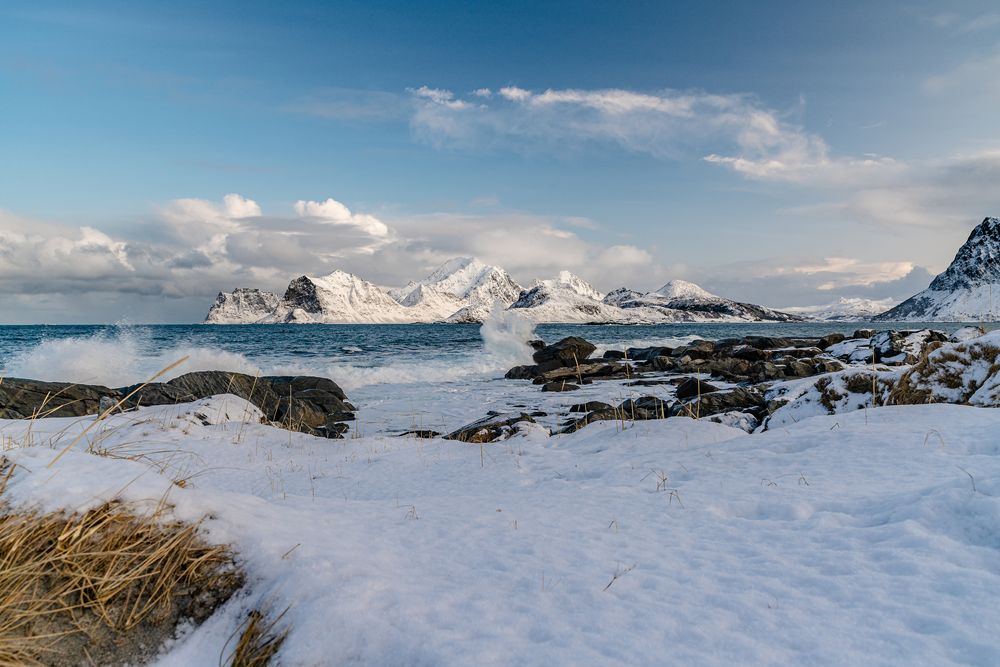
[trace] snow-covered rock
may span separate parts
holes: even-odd
[[[231,292],[220,292],[205,319],[205,324],[227,324],[252,323],[264,318],[274,311],[279,303],[279,296],[270,292],[252,288],[238,288]]]
[[[990,216],[977,226],[960,249],[948,269],[936,277],[928,288],[893,308],[876,316],[875,321],[997,321],[1000,317],[1000,310],[995,302],[1000,301],[1000,219]]]
[[[890,397],[890,402],[897,404],[956,403],[987,407],[1000,407],[1000,330],[961,342],[940,344],[929,352],[902,377]]]

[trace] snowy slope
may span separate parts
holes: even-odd
[[[237,288],[232,293],[220,292],[205,319],[205,324],[229,324],[252,323],[265,318],[277,308],[279,301],[279,297],[271,292],[250,288]]]
[[[891,309],[873,318],[879,321],[1000,321],[1000,260],[1000,219],[992,217],[985,219],[973,230],[968,239],[959,250],[948,269],[936,277],[928,288]]]
[[[6,456],[17,464],[5,494],[10,502],[44,510],[89,508],[108,498],[169,504],[179,520],[204,520],[208,539],[233,545],[248,576],[248,589],[168,648],[159,667],[215,667],[226,644],[255,605],[287,612],[279,623],[290,632],[275,662],[284,665],[517,665],[545,667],[564,665],[991,665],[1000,653],[997,556],[1000,509],[1000,410],[944,405],[905,406],[815,417],[752,437],[722,425],[682,418],[632,424],[598,423],[571,435],[548,437],[536,428],[485,449],[450,441],[371,437],[332,442],[255,423],[258,412],[233,396],[111,417],[51,468],[45,467],[87,422],[61,419],[0,423]],[[87,439],[112,452],[114,457],[89,454]]]
[[[438,314],[436,319],[459,321],[482,321],[498,301],[505,308],[517,299],[522,289],[505,270],[497,266],[487,265],[475,258],[456,258],[446,262],[422,281],[412,282],[405,287],[389,290],[389,295],[404,305],[415,307],[424,305]],[[453,303],[447,304],[447,296],[453,297]]]
[[[672,280],[656,291],[643,294],[624,288],[613,291],[605,297],[604,302],[625,310],[641,312],[641,318],[656,321],[681,321],[697,322],[720,321],[734,322],[745,321],[795,321],[797,316],[756,305],[737,302],[712,294],[694,283],[682,280]]]
[[[275,311],[261,321],[279,323],[397,323],[419,321],[428,321],[434,319],[430,308],[409,308],[398,303],[379,287],[352,274],[340,270],[323,277],[303,276],[292,281]]]

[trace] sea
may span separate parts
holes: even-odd
[[[621,382],[598,382],[567,394],[542,394],[534,384],[502,378],[511,366],[530,362],[529,340],[555,341],[569,335],[581,336],[598,346],[597,357],[605,350],[662,345],[673,347],[698,338],[710,340],[751,335],[806,337],[838,332],[849,335],[859,328],[886,329],[933,328],[950,332],[966,325],[955,323],[863,323],[851,322],[604,325],[531,324],[507,312],[482,324],[345,325],[0,325],[0,377],[18,377],[122,387],[146,380],[180,359],[186,360],[165,377],[198,370],[223,370],[265,375],[316,375],[330,378],[342,386],[359,412],[352,434],[396,433],[419,428],[446,432],[483,416],[488,411],[546,411],[553,426],[573,403],[590,400],[618,401],[644,394],[667,396],[670,387],[633,387]]]

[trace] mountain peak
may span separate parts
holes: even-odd
[[[973,229],[965,243],[960,247],[949,267],[935,278],[927,289],[874,318],[881,321],[996,321],[1000,295],[1000,217],[987,217]]]
[[[716,300],[720,298],[697,285],[691,282],[679,279],[675,279],[668,282],[654,293],[669,300],[680,299],[689,299]]]

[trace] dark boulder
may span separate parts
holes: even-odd
[[[672,413],[678,415],[696,417],[702,417],[729,412],[750,412],[757,415],[766,411],[766,404],[763,394],[755,388],[738,387],[731,390],[714,392],[674,406]]]
[[[606,403],[599,401],[591,401],[584,403],[572,405],[569,409],[570,412],[580,413],[585,412],[589,412],[612,409],[612,406]]]
[[[695,340],[688,344],[672,350],[671,356],[677,358],[689,357],[692,359],[705,359],[710,358],[715,351],[715,344],[710,341],[700,340]]]
[[[664,419],[670,416],[672,407],[670,403],[659,398],[651,396],[643,396],[636,399],[628,399],[618,406],[617,411],[622,418],[630,420],[645,420]]]
[[[546,392],[562,392],[578,390],[580,389],[579,385],[574,384],[564,381],[560,382],[550,382],[543,385],[541,391]]]
[[[0,382],[0,419],[24,419],[48,417],[75,417],[100,413],[101,398],[111,399],[116,402],[122,397],[116,390],[104,386],[40,381],[17,378],[3,378]]]
[[[831,346],[844,341],[847,337],[843,334],[837,333],[831,333],[819,339],[817,346],[821,349],[824,350]]]
[[[625,358],[625,352],[620,350],[607,350],[603,355],[603,359],[608,360],[621,360]]]
[[[573,366],[586,360],[596,349],[594,345],[584,339],[574,336],[570,336],[536,351],[533,355],[533,360],[540,365],[550,362],[558,362],[558,366]]]
[[[627,348],[625,354],[625,358],[635,361],[649,361],[657,357],[663,356],[668,357],[672,354],[674,348],[659,346],[655,347],[633,348]]]
[[[720,390],[710,383],[694,378],[688,378],[676,388],[676,398],[681,400],[695,397]]]

